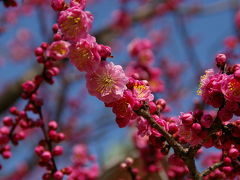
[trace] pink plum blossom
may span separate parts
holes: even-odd
[[[132,89],[133,95],[133,96],[136,100],[143,101],[152,101],[154,98],[153,94],[152,94],[149,86],[147,85],[146,84],[144,81],[140,81],[136,80],[133,85],[133,91]]]
[[[230,101],[239,102],[240,102],[240,81],[234,78],[234,75],[227,75],[229,76],[225,76],[224,80],[221,87],[223,93],[225,98]]]
[[[47,49],[46,54],[49,57],[51,57],[56,60],[61,60],[67,56],[69,52],[69,49],[70,43],[60,40],[62,41],[56,41],[51,44]]]
[[[87,72],[95,70],[98,65],[99,65],[101,58],[98,52],[98,49],[97,44],[95,38],[89,35],[86,39],[80,39],[76,44],[72,44],[72,45],[70,48],[70,50],[69,57],[72,63],[81,71],[87,71]]]
[[[78,6],[77,7],[83,10],[85,8],[86,4],[86,0],[70,0],[70,7]]]
[[[66,9],[68,10],[62,11],[60,12],[60,16],[59,17],[58,22],[60,29],[63,34],[65,39],[68,40],[75,41],[80,38],[85,38],[91,27],[92,21],[93,21],[93,17],[91,13],[87,11],[84,11],[79,8],[76,6]]]
[[[208,69],[207,71],[206,69],[206,74],[202,76],[201,77],[200,84],[198,92],[198,94],[202,96],[204,101],[208,104],[209,104],[216,108],[221,106],[223,104],[224,100],[223,95],[221,91],[221,85],[226,74],[214,74],[214,73],[213,69]]]
[[[138,55],[142,50],[144,50],[152,48],[152,44],[150,40],[146,39],[141,39],[137,38],[132,41],[131,42],[128,46],[128,50],[131,55],[134,56]]]
[[[138,60],[141,65],[146,66],[151,65],[153,63],[154,59],[154,55],[152,51],[148,49],[147,50],[141,51],[138,56]]]
[[[88,90],[91,95],[95,96],[101,100],[106,103],[110,103],[120,99],[123,95],[125,89],[127,89],[126,85],[128,81],[128,79],[125,74],[121,66],[119,65],[115,65],[111,62],[101,62],[101,63],[96,70],[97,71],[87,73],[86,77],[87,81],[87,86]]]

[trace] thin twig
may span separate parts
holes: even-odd
[[[201,178],[203,178],[203,177],[208,175],[212,172],[216,170],[218,168],[223,166],[224,164],[222,161],[220,162],[218,162],[209,167],[203,171],[200,175]]]

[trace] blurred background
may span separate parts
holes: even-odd
[[[239,0],[174,0],[169,11],[161,6],[166,2],[159,0],[87,0],[87,9],[94,15],[94,20],[91,34],[96,36],[98,42],[110,46],[114,57],[110,60],[125,67],[134,59],[128,53],[127,46],[134,38],[148,38],[154,43],[153,50],[155,58],[154,67],[160,68],[161,73],[159,77],[163,84],[164,90],[155,93],[156,97],[166,99],[169,105],[169,115],[177,117],[182,112],[191,111],[195,102],[200,99],[197,93],[199,79],[206,69],[214,67],[214,58],[218,52],[230,54],[231,61],[237,60],[236,37],[238,33],[235,26],[235,18],[238,8]],[[67,135],[67,140],[61,144],[65,147],[64,156],[57,158],[57,163],[61,166],[69,164],[71,157],[71,148],[77,144],[86,144],[91,154],[96,156],[102,172],[118,163],[127,156],[135,154],[134,146],[131,141],[134,128],[119,128],[115,121],[115,117],[110,108],[105,108],[103,103],[88,94],[85,84],[85,74],[80,72],[69,62],[64,62],[61,66],[62,70],[60,75],[56,77],[54,85],[45,84],[41,89],[41,95],[45,100],[43,111],[48,120],[57,120],[61,126],[61,130]],[[19,0],[17,7],[6,8],[1,2],[0,7],[0,107],[1,117],[8,114],[8,108],[15,104],[19,108],[24,106],[26,102],[20,98],[21,88],[20,84],[26,80],[31,80],[39,70],[34,54],[34,49],[44,42],[52,42],[52,25],[57,21],[57,14],[51,8],[49,0]],[[0,172],[0,180],[21,168],[30,166],[37,161],[33,150],[37,144],[41,133],[36,130],[31,130],[29,136],[17,146],[12,149],[13,155],[11,159],[7,160],[0,159],[3,168]],[[43,168],[33,166],[23,180],[41,179]],[[202,164],[198,163],[199,168]]]

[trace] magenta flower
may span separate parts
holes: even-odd
[[[81,10],[82,9],[77,7],[79,6],[75,6],[73,7],[66,9],[68,10],[62,11],[61,10],[60,15],[58,19],[58,23],[61,31],[63,34],[65,39],[75,41],[80,38],[85,38],[91,27],[92,21],[93,21],[93,17],[91,13],[90,12]]]
[[[89,35],[87,38],[88,39],[80,39],[76,44],[72,44],[72,45],[70,48],[70,50],[69,57],[72,63],[81,71],[85,71],[87,72],[95,70],[98,65],[99,65],[101,58],[98,52],[98,49],[97,44],[95,38]]]
[[[214,74],[213,68],[208,70],[206,70],[206,74],[202,76],[201,77],[198,93],[199,96],[200,94],[205,102],[205,103],[209,104],[216,108],[221,106],[224,101],[224,98],[221,90],[221,86],[224,78],[226,75],[227,74]]]
[[[146,84],[144,81],[138,81],[138,80],[134,82],[133,87],[133,91],[132,89],[133,95],[133,97],[137,100],[142,101],[140,100],[145,101],[152,101],[154,98],[153,94],[152,94],[149,86],[147,85]]]
[[[199,144],[202,143],[202,138],[201,138],[189,127],[182,125],[180,125],[179,128],[178,135],[185,140],[185,141],[194,146]]]
[[[136,119],[138,131],[138,135],[142,136],[142,137],[146,135],[151,135],[151,129],[149,124],[148,121],[141,116],[138,116]]]
[[[70,43],[60,40],[62,41],[56,41],[51,44],[47,49],[46,54],[47,56],[52,58],[56,60],[61,60],[67,56],[69,52],[69,49]]]
[[[146,50],[142,50],[144,51],[139,52],[138,56],[138,60],[140,64],[144,66],[148,66],[152,64],[154,60],[154,55],[152,51],[148,49]]]
[[[180,114],[179,118],[185,126],[191,126],[192,125],[194,121],[194,116],[193,118],[192,112],[186,113],[182,113],[181,111],[181,116]]]
[[[128,50],[131,55],[133,56],[137,56],[141,51],[152,48],[152,44],[150,40],[146,39],[141,39],[137,38],[132,41],[131,42],[128,46]]]
[[[132,106],[134,105],[134,100],[132,96],[132,94],[130,90],[125,90],[122,98],[117,101],[115,101],[112,103],[108,104],[108,107],[112,107],[112,111],[116,114],[117,117],[131,119],[133,116]]]
[[[63,10],[65,4],[64,0],[51,0],[51,4],[52,8],[56,11],[60,11]]]
[[[103,44],[98,44],[98,51],[102,59],[107,59],[105,58],[111,57],[111,47],[102,45]]]
[[[78,6],[77,7],[83,10],[85,8],[86,4],[86,0],[70,0],[70,7]]]
[[[125,74],[121,66],[119,65],[115,65],[111,62],[107,62],[103,61],[98,67],[95,72],[90,73],[89,71],[86,76],[87,82],[87,86],[88,90],[91,95],[95,96],[101,100],[106,103],[110,103],[120,99],[123,95],[125,89],[127,89],[126,85],[128,81],[128,79]]]
[[[229,76],[225,76],[225,77],[222,84],[221,88],[225,98],[229,101],[238,102],[240,102],[240,81],[234,78],[234,75],[227,75]]]

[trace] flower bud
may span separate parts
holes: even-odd
[[[193,113],[181,113],[181,116],[179,116],[179,119],[182,120],[182,123],[187,126],[192,125],[194,120],[194,118],[192,114]]]
[[[217,66],[220,67],[224,67],[226,63],[227,58],[225,54],[218,54],[215,59],[216,61]]]
[[[61,171],[56,171],[53,176],[54,176],[54,180],[62,180],[64,175]]]
[[[52,157],[51,153],[48,151],[44,151],[41,155],[42,160],[46,162],[47,161],[49,161]]]
[[[48,124],[49,129],[56,130],[58,126],[57,122],[55,121],[50,121]]]
[[[5,159],[9,159],[11,156],[11,151],[4,151],[2,154],[3,158]]]
[[[64,0],[51,0],[51,6],[55,11],[59,11],[63,10],[65,4]]]
[[[53,149],[53,155],[61,155],[63,152],[63,147],[61,146],[55,146]]]
[[[5,126],[12,126],[13,124],[13,119],[11,117],[7,116],[3,118],[3,122]]]
[[[201,119],[200,121],[203,127],[208,128],[210,128],[213,122],[213,117],[209,114],[204,114]]]
[[[233,158],[231,159],[236,159],[239,155],[239,151],[235,148],[231,148],[228,153],[229,157]]]
[[[41,47],[37,47],[35,50],[35,55],[38,56],[42,56],[44,51],[43,50]]]
[[[193,123],[192,126],[192,130],[197,133],[200,133],[202,130],[202,128],[200,124],[198,123]]]

